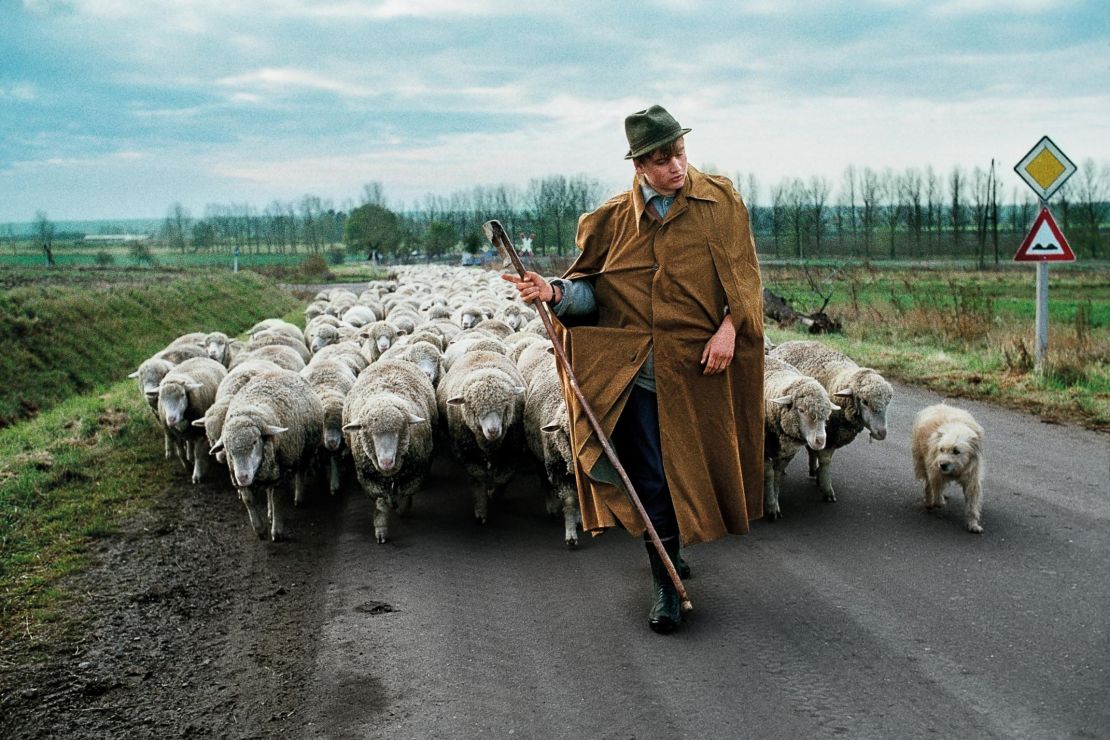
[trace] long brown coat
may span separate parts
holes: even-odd
[[[745,206],[727,178],[706,175],[689,166],[686,182],[661,223],[645,207],[638,177],[631,188],[580,219],[577,241],[581,253],[564,277],[593,279],[598,308],[596,326],[557,327],[580,386],[607,434],[612,433],[639,369],[653,346],[664,467],[684,545],[747,532],[750,520],[762,517],[763,375],[764,362],[761,279]],[[576,464],[576,476],[584,529],[596,533],[619,524],[634,535],[643,532],[643,523],[622,491],[615,472],[564,378]],[[734,358],[723,374],[703,376],[700,360],[703,349],[722,322],[727,304],[737,331]]]

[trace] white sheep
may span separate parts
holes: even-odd
[[[396,339],[398,335],[396,327],[385,321],[376,321],[362,328],[358,336],[364,341],[363,348],[363,353],[371,363],[376,361],[384,351],[388,349]]]
[[[252,327],[248,332],[251,337],[263,331],[275,331],[284,333],[296,339],[303,339],[303,331],[295,325],[278,318],[270,318],[259,322]]]
[[[176,366],[162,378],[158,388],[158,416],[165,430],[183,445],[185,454],[179,449],[179,458],[187,470],[189,460],[193,461],[192,483],[199,482],[207,468],[208,443],[203,431],[194,428],[192,424],[195,420],[203,418],[207,410],[214,402],[217,389],[227,372],[223,365],[207,357],[189,359]]]
[[[275,542],[285,538],[281,502],[277,487],[292,477],[295,501],[302,501],[304,496],[304,473],[321,441],[324,410],[319,400],[304,378],[292,371],[280,370],[256,376],[233,396],[224,423],[223,433],[213,448],[214,453],[225,451],[232,483],[237,487],[253,528],[260,539],[268,536]],[[265,489],[267,497],[266,518],[262,515],[254,499],[255,488]]]
[[[438,345],[424,339],[417,341],[399,342],[395,344],[382,354],[380,360],[389,359],[400,359],[414,364],[427,375],[433,386],[437,385],[444,371],[443,354]]]
[[[231,369],[248,359],[264,359],[272,362],[287,370],[298,372],[304,368],[306,364],[301,354],[291,347],[279,344],[262,347],[245,352],[237,356],[231,364]]]
[[[463,465],[471,482],[475,518],[482,523],[487,522],[489,502],[495,492],[507,485],[515,470],[523,445],[523,410],[526,390],[524,380],[511,360],[503,354],[490,351],[472,351],[462,355],[445,374],[437,389],[437,400],[441,416],[446,420],[446,428],[453,452]]]
[[[779,499],[781,484],[786,468],[800,449],[804,447],[820,452],[827,444],[826,425],[831,414],[841,408],[833,403],[824,387],[814,378],[804,375],[790,364],[769,356],[765,360],[764,383],[765,427],[764,448],[764,515],[770,522],[781,518]]]
[[[831,479],[831,462],[834,451],[852,442],[863,429],[868,429],[872,440],[883,440],[887,432],[887,410],[893,395],[893,388],[876,370],[861,367],[847,356],[819,342],[795,340],[779,344],[768,355],[793,365],[801,373],[814,378],[823,386],[840,409],[832,414],[826,426],[827,440],[824,449],[817,451],[809,450],[809,470],[811,476],[815,476],[826,501],[835,502],[836,498]]]
[[[329,475],[329,491],[333,496],[340,488],[339,460],[344,455],[343,442],[343,410],[346,397],[356,381],[356,374],[343,359],[338,357],[330,360],[313,361],[300,372],[307,381],[319,398],[324,409],[323,452],[328,457]]]
[[[264,347],[277,345],[290,347],[299,355],[305,365],[310,360],[312,354],[304,341],[303,335],[298,329],[298,336],[295,337],[285,332],[277,330],[266,330],[253,334],[247,344],[247,352],[253,351]]]
[[[374,524],[377,543],[385,543],[389,536],[389,511],[393,510],[404,516],[410,509],[413,495],[421,486],[430,468],[433,449],[433,431],[437,416],[434,391],[428,378],[413,364],[401,360],[383,359],[372,364],[361,374],[348,394],[343,413],[344,430],[360,484],[375,503]]]
[[[356,376],[369,364],[367,359],[361,352],[357,343],[352,341],[342,341],[323,347],[314,354],[308,365],[309,366],[318,361],[339,359],[348,364]]]
[[[253,378],[263,373],[282,370],[279,366],[267,360],[251,359],[241,363],[227,373],[217,387],[214,401],[202,418],[192,421],[194,427],[203,427],[210,448],[213,447],[222,434],[225,417],[232,397]],[[214,455],[220,463],[225,463],[225,457],[223,452]]]
[[[355,327],[360,327],[377,321],[379,317],[370,307],[359,304],[353,304],[339,317],[345,322]]]
[[[527,384],[527,391],[524,412],[524,429],[528,447],[539,463],[541,478],[547,485],[546,506],[550,515],[562,514],[564,525],[564,539],[568,548],[575,548],[578,544],[577,526],[581,522],[574,471],[568,412],[550,343],[545,344],[531,344],[521,355],[518,367]]]

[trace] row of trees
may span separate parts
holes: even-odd
[[[785,178],[770,188],[770,207],[752,207],[752,220],[763,251],[802,259],[836,254],[863,257],[915,258],[974,255],[981,266],[989,260],[997,263],[1013,250],[1032,221],[1038,207],[1037,199],[1024,186],[1011,188],[1009,199],[1003,201],[999,183],[1000,169],[993,160],[987,168],[975,167],[970,172],[957,167],[942,176],[931,167],[901,171],[845,168],[834,199],[832,183],[825,177]],[[1073,177],[1053,198],[1052,208],[1076,253],[1095,258],[1105,256],[1103,226],[1110,212],[1110,165],[1087,160]],[[761,192],[757,178],[737,175],[736,180],[749,203],[758,203]]]
[[[526,236],[537,255],[562,255],[571,252],[579,215],[598,206],[607,193],[600,181],[584,176],[553,175],[531,180],[523,190],[510,185],[480,186],[446,195],[430,195],[406,209],[391,209],[381,182],[367,183],[358,199],[337,206],[312,194],[290,202],[275,201],[261,211],[248,204],[209,204],[199,219],[179,203],[171,204],[157,237],[164,247],[182,252],[321,253],[345,246],[357,255],[375,259],[438,258],[460,248],[475,254],[484,247],[480,226],[492,217],[501,220],[511,235]],[[761,253],[803,259],[836,256],[878,258],[975,257],[980,265],[1008,259],[1036,214],[1037,202],[1025,187],[1012,187],[1005,200],[999,182],[1001,169],[993,160],[987,168],[954,168],[943,176],[932,168],[899,170],[846,167],[836,187],[827,177],[784,178],[765,189],[755,176],[737,174],[733,180],[749,205],[753,227]],[[1052,209],[1078,255],[1095,258],[1106,257],[1105,223],[1110,215],[1110,165],[1087,160],[1053,199]],[[58,237],[45,213],[37,213],[34,239],[51,265]]]

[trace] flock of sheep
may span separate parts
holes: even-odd
[[[374,502],[374,531],[379,544],[389,539],[391,511],[405,516],[429,472],[436,450],[448,446],[467,473],[476,520],[485,523],[494,494],[505,487],[529,453],[538,466],[549,515],[562,515],[565,545],[576,547],[580,520],[569,438],[569,419],[550,343],[534,310],[519,301],[517,290],[494,273],[470,268],[398,267],[394,279],[370,282],[359,295],[344,288],[323,289],[305,309],[305,329],[280,319],[267,319],[253,326],[245,339],[232,339],[222,332],[184,334],[132,372],[164,431],[166,458],[176,455],[196,483],[208,474],[212,458],[225,467],[258,536],[276,541],[285,537],[280,490],[291,481],[296,504],[306,499],[306,474],[317,469],[334,495],[351,471]],[[873,439],[884,439],[892,388],[884,378],[819,342],[791,341],[768,350],[765,375],[765,516],[773,521],[782,515],[778,500],[783,471],[802,446],[809,449],[810,470],[826,500],[836,501],[830,475],[832,455],[866,428]]]
[[[322,290],[305,310],[305,329],[276,318],[257,323],[242,341],[219,332],[184,334],[132,372],[164,431],[167,459],[176,454],[196,482],[207,474],[212,456],[225,466],[258,536],[278,541],[285,536],[279,487],[291,480],[296,504],[306,497],[306,474],[313,468],[325,471],[330,491],[335,493],[350,470],[375,503],[374,528],[378,543],[389,539],[391,511],[404,516],[426,477],[437,449],[449,447],[467,472],[476,520],[485,523],[494,494],[505,487],[529,452],[538,463],[550,513],[562,517],[566,545],[576,547],[580,517],[570,455],[569,422],[550,344],[535,311],[518,300],[516,290],[493,273],[479,270],[411,267],[398,269],[395,279],[370,282],[360,294],[341,288]]]

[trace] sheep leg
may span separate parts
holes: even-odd
[[[568,549],[575,549],[578,545],[578,537],[577,528],[580,516],[577,499],[577,491],[564,492],[562,498],[562,510],[564,519],[565,543]]]
[[[270,537],[273,542],[281,541],[285,539],[286,535],[282,513],[280,505],[280,495],[277,486],[272,486],[267,489],[268,506],[270,514]]]
[[[831,464],[832,452],[821,451],[815,455],[818,459],[817,478],[818,486],[823,495],[823,500],[827,502],[836,502],[836,496],[832,485],[831,476]]]
[[[773,460],[764,460],[764,516],[767,521],[775,521],[781,518],[781,513],[778,498],[778,476]]]
[[[304,504],[305,486],[304,475],[303,471],[298,471],[293,474],[294,496],[294,505],[299,507]]]
[[[982,533],[983,529],[980,522],[981,516],[981,483],[977,480],[973,480],[964,488],[965,504],[965,525],[968,531],[974,533]]]
[[[178,459],[186,471],[190,471],[189,458],[186,446],[182,441],[175,437],[174,440],[174,448]]]
[[[192,478],[192,484],[198,484],[207,471],[208,467],[208,451],[206,438],[199,438],[193,442],[193,454],[194,464]]]
[[[474,507],[474,514],[477,521],[481,524],[486,524],[488,520],[489,501],[492,495],[493,491],[482,483],[475,483],[472,487],[472,492]]]
[[[173,450],[172,441],[169,432],[166,430],[164,430],[164,452],[166,461],[172,459],[172,448]]]
[[[259,539],[265,539],[267,532],[267,523],[263,519],[257,508],[252,489],[249,487],[238,488],[240,498],[246,508],[251,525]]]
[[[389,506],[387,498],[383,496],[375,499],[375,509],[373,517],[375,537],[378,544],[385,544],[388,540],[389,510]]]
[[[341,487],[338,461],[336,456],[331,456],[329,466],[329,490],[331,495],[335,496]]]
[[[807,448],[808,456],[808,475],[811,477],[818,477],[818,460],[819,462],[818,454],[814,451]]]
[[[396,507],[397,512],[400,517],[407,517],[411,512],[413,501],[413,495],[410,493],[401,497]]]

